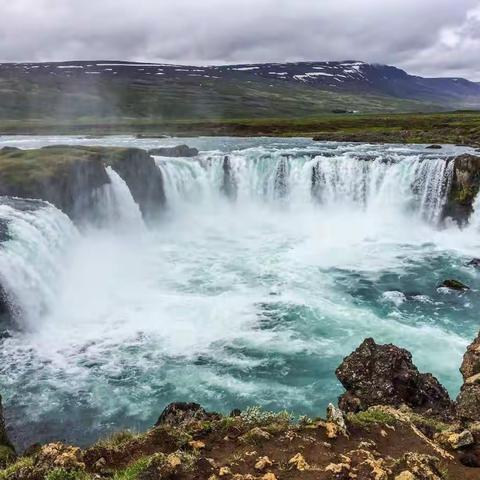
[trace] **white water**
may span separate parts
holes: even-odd
[[[35,330],[38,323],[42,317],[48,313],[50,305],[55,302],[58,291],[57,281],[62,269],[63,257],[68,244],[74,240],[77,233],[75,228],[68,217],[47,203],[32,202],[31,209],[20,210],[8,204],[2,204],[0,200],[0,219],[8,223],[10,239],[5,242],[0,250],[0,283],[4,288],[15,311],[15,320],[22,329]]]
[[[99,190],[97,201],[98,207],[97,218],[98,222],[101,226],[112,230],[137,231],[141,231],[144,226],[142,215],[139,207],[135,202],[126,183],[111,166],[106,167],[107,174],[111,182]]]
[[[58,268],[39,284],[46,291],[33,294],[35,306],[41,298],[47,299],[36,315],[24,314],[24,329],[3,340],[0,355],[2,379],[0,390],[5,396],[12,421],[27,444],[40,424],[48,427],[46,435],[88,442],[100,430],[127,426],[143,428],[151,424],[167,401],[192,400],[222,411],[259,403],[272,409],[287,408],[300,413],[321,414],[325,405],[341,392],[333,373],[340,360],[369,335],[381,342],[393,342],[410,349],[420,370],[432,371],[455,393],[459,383],[458,368],[464,349],[478,327],[478,272],[463,265],[480,247],[476,229],[436,228],[451,176],[445,158],[406,147],[338,146],[260,140],[258,146],[212,140],[199,160],[156,158],[164,176],[168,210],[163,222],[146,230],[126,184],[110,169],[111,184],[98,194],[100,220],[72,237],[62,231],[62,247],[50,263]],[[47,274],[40,240],[27,231],[19,236],[37,256],[30,257],[32,276]],[[469,293],[448,295],[435,288],[443,279],[453,277],[473,286]],[[228,155],[234,194],[226,198],[224,156]],[[22,281],[18,283],[19,296],[30,296]],[[312,170],[316,166],[316,185],[312,192]],[[55,223],[66,217],[54,210]],[[78,430],[87,423],[98,427]],[[11,250],[10,243],[0,256]]]

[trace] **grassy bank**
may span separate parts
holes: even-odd
[[[320,140],[379,142],[394,143],[446,143],[468,145],[480,147],[480,112],[450,112],[452,113],[367,115],[335,114],[293,119],[277,118],[261,119],[205,121],[187,120],[166,122],[153,118],[138,119],[120,118],[83,118],[65,121],[52,119],[8,120],[0,120],[0,135],[23,134],[57,134],[100,135],[126,134],[152,136],[172,135],[177,136],[298,136],[315,137]]]

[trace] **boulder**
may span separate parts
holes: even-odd
[[[472,260],[467,263],[467,265],[472,267],[479,268],[480,268],[480,258],[473,258]]]
[[[184,144],[173,147],[165,147],[150,149],[148,153],[155,156],[174,157],[193,157],[198,156],[199,152],[197,148],[192,148]]]
[[[465,291],[470,289],[468,286],[457,280],[453,279],[448,279],[444,281],[436,288],[445,288],[458,291]]]
[[[467,422],[480,421],[480,333],[468,347],[463,359],[460,369],[464,382],[456,401],[457,407],[457,414],[460,419]]]
[[[437,144],[434,144],[430,145],[424,148],[429,149],[442,149],[442,146]]]
[[[459,225],[466,225],[473,210],[473,203],[477,194],[480,189],[480,156],[468,154],[464,154],[457,157],[450,158],[449,161],[454,162],[452,182],[445,207],[443,213],[444,218],[449,217],[453,218]]]
[[[357,412],[375,405],[390,405],[398,407],[404,404],[419,411],[427,411],[444,416],[451,413],[453,405],[446,390],[431,373],[420,373],[413,363],[411,354],[406,350],[391,344],[383,345],[377,345],[372,338],[367,338],[353,353],[346,357],[336,371],[336,375],[347,391],[339,399],[339,407],[345,412]]]
[[[163,411],[157,421],[155,426],[167,425],[177,427],[184,426],[199,421],[206,421],[218,417],[218,415],[214,413],[209,413],[200,405],[196,403],[175,402],[169,404]]]

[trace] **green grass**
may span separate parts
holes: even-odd
[[[32,471],[33,467],[33,458],[29,457],[21,457],[14,463],[2,470],[0,470],[0,480],[7,480],[11,478],[22,478],[22,472],[26,473]]]
[[[326,114],[305,116],[296,118],[281,116],[266,118],[206,118],[202,120],[191,118],[168,120],[159,117],[143,118],[130,118],[117,116],[105,117],[82,117],[60,121],[52,117],[30,118],[23,120],[0,119],[0,134],[59,134],[96,135],[125,134],[194,136],[199,135],[222,136],[279,136],[288,137],[295,136],[316,137],[323,140],[399,143],[436,143],[467,144],[480,147],[480,112],[470,112],[431,113],[415,113],[403,114],[393,113],[361,114]]]
[[[142,457],[130,465],[122,471],[118,472],[114,475],[113,480],[136,480],[140,473],[142,473],[148,466],[151,460],[150,457]]]
[[[375,409],[372,409],[365,411],[354,414],[349,414],[346,419],[353,425],[360,427],[366,427],[377,424],[382,425],[393,425],[397,422],[396,418],[392,415],[388,413]]]
[[[140,438],[140,435],[130,430],[125,430],[121,431],[115,432],[114,433],[96,442],[95,447],[105,448],[110,449],[116,449],[124,445],[129,443],[134,440]]]

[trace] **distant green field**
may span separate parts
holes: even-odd
[[[245,136],[298,136],[315,137],[322,140],[380,142],[391,143],[446,143],[468,145],[480,147],[480,112],[467,112],[461,112],[414,114],[332,114],[298,118],[279,118],[212,120],[200,121],[196,119],[188,120],[165,121],[161,119],[101,118],[92,118],[86,117],[68,121],[59,121],[54,119],[0,120],[0,134],[68,134],[91,135],[128,134],[152,136],[173,135],[181,136],[216,135]]]

